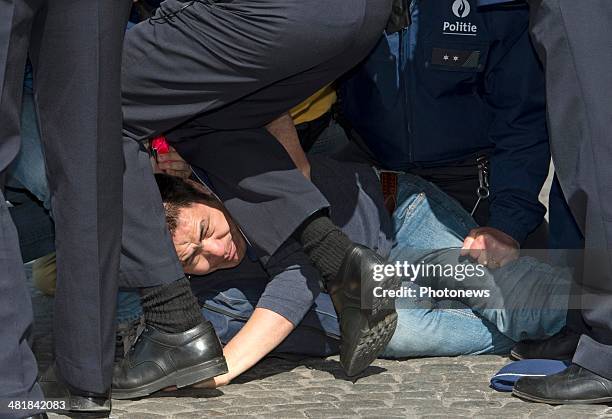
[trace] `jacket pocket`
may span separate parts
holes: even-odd
[[[484,71],[489,47],[484,43],[438,43],[430,41],[424,44],[421,50],[423,66],[417,70],[424,87],[432,97],[437,98],[445,96],[468,95],[477,95],[483,84],[482,75]]]

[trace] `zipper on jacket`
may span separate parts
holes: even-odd
[[[409,118],[407,118],[408,132],[409,160],[410,164],[414,163],[413,151],[414,152],[413,144],[415,132],[414,133],[415,103],[415,78],[414,76],[415,72],[414,63],[418,61],[416,56],[417,52],[415,49],[411,51],[412,60],[406,64],[410,66],[412,76],[408,82],[410,83],[410,89],[407,83],[405,84],[406,98],[408,102],[407,106],[409,106]],[[417,45],[416,39],[414,43],[411,37],[417,35],[414,30],[409,30],[412,28],[408,28],[409,39],[407,48],[412,49],[412,44]],[[410,0],[409,11],[412,20],[418,0]],[[417,15],[415,23],[416,25],[416,32],[419,32],[420,26],[419,15]]]
[[[409,96],[410,92],[409,93],[408,83],[405,76],[405,67],[415,60],[407,61],[407,51],[410,46],[411,39],[410,38],[411,34],[410,27],[402,29],[399,34],[399,68],[398,68],[400,84],[400,88],[403,93],[403,103],[407,112],[403,115],[404,125],[408,138],[403,139],[407,141],[408,163],[413,163],[412,150],[412,120],[414,116],[413,113],[413,98]],[[415,0],[410,0],[409,11],[412,20],[412,15],[415,4]],[[408,37],[408,45],[406,47],[406,37]]]

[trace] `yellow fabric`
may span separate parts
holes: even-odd
[[[320,117],[329,111],[331,107],[337,100],[337,96],[334,88],[332,84],[331,84],[321,89],[303,102],[292,109],[290,113],[295,125],[312,121]]]

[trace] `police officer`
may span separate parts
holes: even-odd
[[[0,174],[6,170],[20,148],[20,116],[24,70],[28,52],[33,64],[36,95],[53,199],[52,205],[57,228],[58,268],[62,280],[57,289],[55,320],[61,327],[56,328],[57,371],[71,388],[82,395],[84,406],[89,395],[104,393],[109,389],[112,374],[113,338],[102,325],[113,326],[114,310],[101,304],[106,296],[115,299],[121,239],[121,204],[122,160],[120,90],[121,44],[131,1],[0,0],[0,154]],[[42,391],[36,383],[37,371],[36,362],[27,342],[27,332],[32,321],[32,308],[26,284],[16,231],[8,212],[4,195],[0,193],[0,362],[0,417],[45,416]]]
[[[431,181],[473,213],[481,227],[471,231],[463,244],[480,262],[498,266],[514,258],[519,245],[542,223],[545,210],[537,198],[548,172],[549,152],[545,115],[545,90],[543,73],[528,34],[528,7],[523,1],[511,6],[478,8],[475,0],[414,1],[409,2],[412,23],[410,27],[385,35],[366,61],[348,76],[340,91],[342,113],[352,129],[351,136],[382,169],[411,172]],[[383,179],[383,186],[393,188],[393,178]]]
[[[568,323],[568,328],[547,340],[538,342],[526,342],[515,348],[523,358],[544,357],[572,358],[572,364],[563,372],[548,377],[522,378],[514,386],[514,394],[528,400],[553,404],[576,403],[606,403],[612,401],[612,251],[612,211],[610,207],[612,200],[611,178],[612,144],[610,129],[612,125],[612,100],[609,91],[612,86],[612,3],[608,0],[593,0],[585,3],[569,0],[530,0],[533,40],[545,66],[551,139],[551,148],[560,186],[585,240],[584,265],[578,283],[580,287],[580,315]]]

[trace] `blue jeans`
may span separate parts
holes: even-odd
[[[22,138],[20,152],[7,170],[7,186],[18,189],[27,189],[35,198],[19,190],[13,191],[7,191],[6,198],[16,205],[9,211],[18,230],[20,246],[24,262],[28,262],[48,254],[54,251],[54,225],[49,215],[50,205],[50,195],[45,172],[45,167],[33,96],[31,89],[24,88],[21,117],[21,134]]]
[[[495,294],[515,296],[515,301],[492,302],[493,307],[469,307],[460,301],[405,298],[396,300],[399,316],[397,330],[382,356],[388,357],[447,356],[467,354],[506,353],[516,340],[528,338],[540,338],[557,332],[565,323],[568,296],[571,278],[569,271],[551,267],[532,258],[524,257],[497,270],[486,270],[482,286],[494,289],[503,288]],[[418,177],[403,173],[398,180],[398,206],[393,215],[396,242],[390,254],[390,261],[407,261],[413,263],[423,260],[430,264],[468,264],[472,262],[460,260],[459,250],[470,229],[478,226],[461,205],[432,184]],[[404,283],[407,287],[418,288],[416,283]],[[551,295],[558,295],[558,301],[550,302]],[[462,284],[452,284],[458,289]]]
[[[21,145],[20,152],[7,170],[7,185],[17,187],[23,187],[29,191],[40,201],[48,211],[51,207],[50,203],[51,196],[47,182],[44,157],[42,148],[41,139],[38,127],[36,108],[32,92],[27,87],[24,91],[22,102],[21,123]]]
[[[517,339],[541,337],[555,333],[565,324],[566,304],[561,301],[557,310],[542,310],[549,294],[567,295],[570,280],[560,271],[529,258],[522,259],[502,269],[487,272],[486,280],[492,283],[500,280],[509,291],[523,284],[535,308],[531,310],[512,310],[484,307],[474,310],[460,301],[404,298],[396,300],[399,318],[396,332],[382,356],[392,358],[434,356],[472,355],[490,353],[507,353]],[[457,261],[457,251],[447,251],[461,247],[463,239],[476,224],[460,205],[433,185],[415,176],[401,174],[398,195],[399,205],[393,216],[396,243],[391,252],[390,261],[405,261],[416,262],[424,259],[429,263],[470,263]],[[222,342],[226,343],[237,333],[251,315],[265,285],[265,281],[225,280],[212,284],[204,277],[201,284],[193,283],[194,290],[203,307],[203,315],[212,322]],[[337,346],[339,331],[336,315],[329,295],[321,293],[304,320],[276,351],[323,356],[329,355]],[[405,286],[418,287],[415,283],[406,282]],[[543,286],[537,286],[542,278]],[[313,333],[317,328],[320,333]]]

